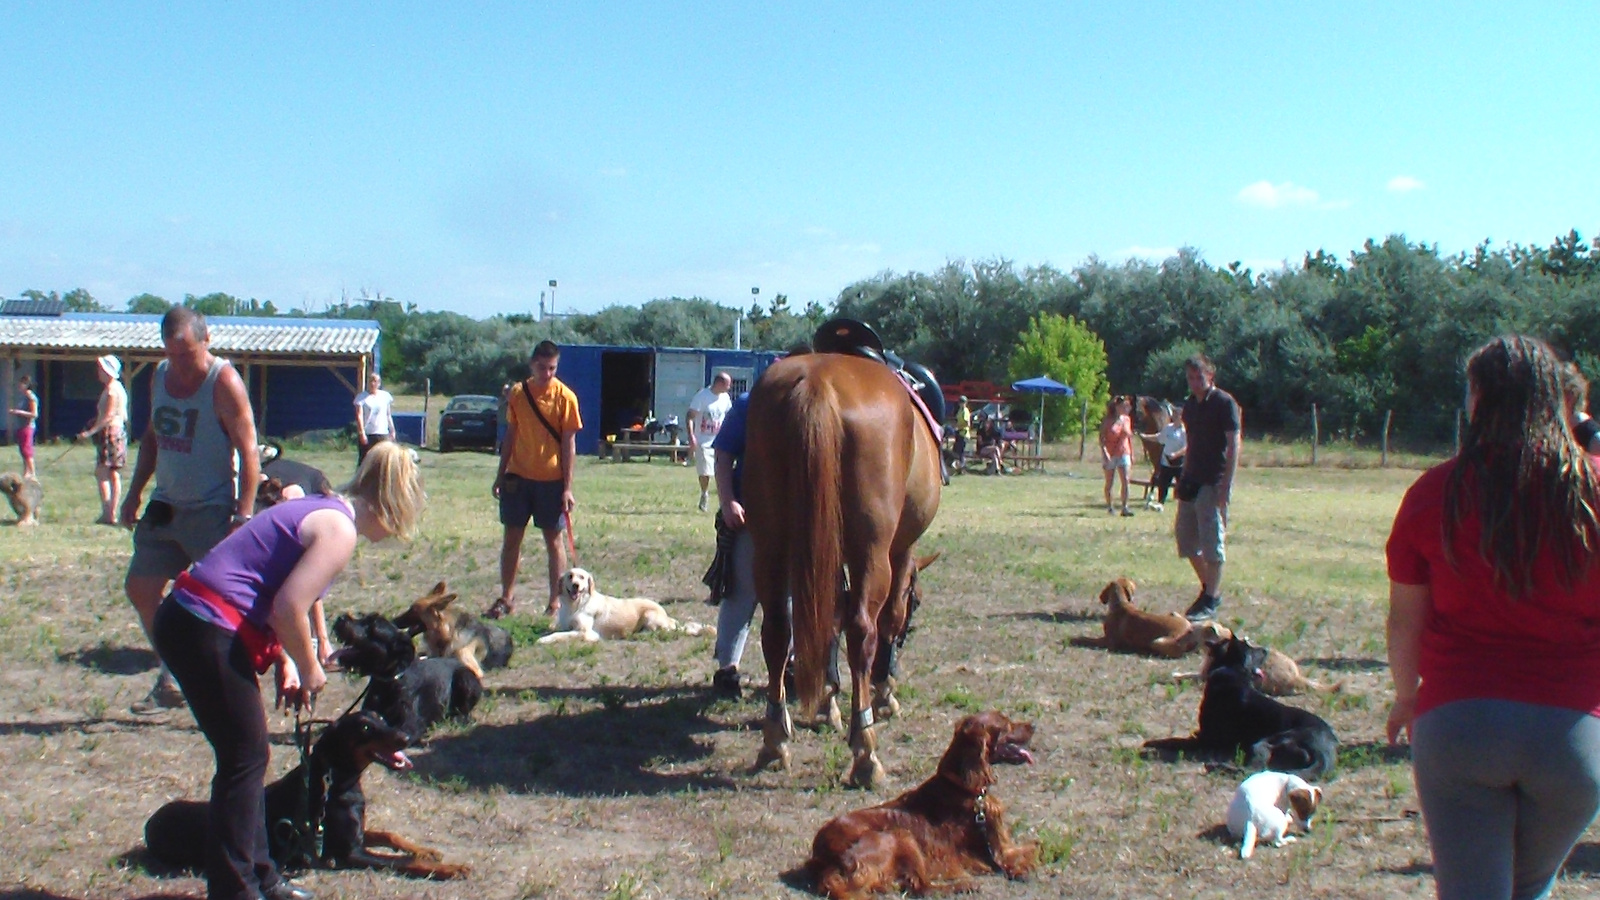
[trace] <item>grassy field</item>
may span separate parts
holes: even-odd
[[[1239,776],[1140,758],[1142,740],[1191,732],[1200,690],[1170,677],[1195,661],[1164,662],[1076,647],[1073,639],[1099,633],[1097,590],[1118,574],[1136,579],[1144,607],[1180,610],[1195,594],[1192,572],[1171,552],[1171,512],[1107,517],[1097,469],[1056,461],[1041,475],[957,478],[922,549],[945,554],[925,575],[926,601],[904,656],[903,715],[881,728],[881,755],[897,791],[928,777],[960,716],[990,707],[1037,723],[1037,766],[1003,768],[997,789],[1019,832],[1042,841],[1047,864],[1031,883],[984,879],[980,897],[1426,897],[1434,890],[1407,759],[1381,743],[1390,686],[1384,661],[1382,545],[1399,498],[1416,468],[1361,468],[1371,454],[1323,452],[1319,469],[1298,466],[1295,448],[1252,445],[1245,455],[1270,465],[1242,472],[1236,491],[1223,621],[1295,656],[1310,676],[1342,689],[1296,701],[1329,719],[1345,744],[1317,831],[1302,841],[1241,864],[1226,843],[1222,814]],[[760,743],[760,703],[712,700],[710,640],[681,637],[545,649],[530,643],[547,625],[526,613],[513,622],[520,644],[510,669],[492,673],[474,724],[436,731],[406,777],[373,770],[366,778],[370,824],[414,837],[475,868],[467,884],[421,884],[370,872],[310,872],[301,879],[322,898],[482,897],[727,898],[802,896],[779,878],[806,858],[812,833],[829,817],[883,798],[839,787],[849,756],[840,736],[802,732],[791,773],[747,773]],[[140,720],[126,709],[150,687],[152,660],[119,587],[129,548],[126,532],[93,525],[92,449],[79,448],[43,470],[46,524],[34,530],[0,527],[0,767],[7,787],[0,801],[0,897],[92,898],[200,895],[199,879],[149,870],[140,845],[143,819],[168,798],[204,796],[211,772],[210,751],[186,712]],[[679,619],[715,621],[698,582],[712,551],[710,517],[696,512],[693,473],[661,462],[613,464],[584,459],[577,474],[579,558],[609,594],[658,596]],[[329,597],[329,611],[397,611],[443,578],[477,609],[495,597],[498,538],[487,454],[422,455],[431,504],[422,537],[407,545],[365,547]],[[1581,844],[1557,896],[1600,893],[1600,843]],[[293,765],[288,719],[275,717],[274,775]],[[355,454],[304,453],[337,479],[350,471]],[[350,703],[360,685],[335,675],[322,712]],[[755,641],[744,658],[746,676],[764,677]],[[41,447],[42,464],[61,451]]]

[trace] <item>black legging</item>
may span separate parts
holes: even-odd
[[[1168,490],[1176,478],[1182,473],[1181,460],[1178,465],[1170,466],[1163,463],[1158,465],[1154,485],[1158,493],[1157,503],[1165,504]]]
[[[200,619],[168,596],[159,608],[154,621],[154,642],[158,653],[176,679],[201,730],[213,747],[217,768],[212,784],[209,812],[210,833],[215,837],[206,847],[208,900],[255,900],[281,878],[270,857],[265,823],[264,780],[270,757],[266,720],[258,681],[242,643],[230,632]]]

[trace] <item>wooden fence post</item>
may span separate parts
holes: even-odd
[[[1086,447],[1088,408],[1087,399],[1085,398],[1082,405],[1080,428],[1080,445],[1078,457],[1078,461],[1082,462],[1085,459]]]
[[[1392,410],[1386,410],[1382,436],[1382,445],[1380,467],[1387,467],[1387,461],[1389,450],[1389,438],[1392,419]]]
[[[1318,406],[1313,402],[1311,411],[1312,413],[1312,440],[1310,464],[1315,467],[1317,463],[1318,446],[1320,439],[1320,428]]]

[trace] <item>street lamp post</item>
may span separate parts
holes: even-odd
[[[550,313],[554,317],[556,308],[555,298],[557,283],[557,279],[550,279],[548,283],[550,290]]]

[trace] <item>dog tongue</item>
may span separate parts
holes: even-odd
[[[1001,743],[995,749],[995,758],[999,760],[1022,762],[1028,764],[1034,764],[1035,760],[1030,751],[1024,745],[1012,743]]]
[[[413,764],[403,751],[396,751],[384,759],[384,765],[394,771],[403,771],[411,769]]]

